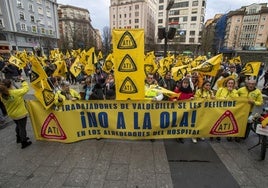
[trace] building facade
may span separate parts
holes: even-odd
[[[166,32],[171,28],[175,28],[176,32],[174,38],[168,41],[168,50],[176,53],[185,50],[190,50],[196,53],[198,53],[201,42],[201,32],[203,28],[205,19],[206,0],[174,0],[173,6],[168,7],[171,0],[158,0],[158,4],[157,13],[158,18],[156,28],[157,31],[160,28],[165,28]],[[158,47],[158,51],[163,51],[164,47],[164,40],[157,39]]]
[[[144,29],[145,35],[145,50],[147,51],[152,50],[155,46],[155,33],[156,14],[157,0],[110,0],[110,28],[113,29]]]
[[[49,50],[53,49],[57,47],[57,41],[59,38],[58,28],[57,5],[56,0],[0,0],[0,49],[20,51],[24,50],[31,51],[41,50],[41,52],[48,54]]]
[[[267,3],[254,4],[255,3],[248,6],[244,6],[237,10],[228,12],[228,15],[224,45],[227,49],[238,50],[263,50],[267,49],[268,45],[268,10]]]
[[[88,49],[92,47],[94,47],[98,49],[102,49],[101,48],[100,34],[98,30],[95,30],[91,24],[90,14],[88,10],[86,9],[68,5],[61,5],[61,3],[58,7],[59,26],[59,30],[60,36],[59,45],[60,49],[64,50],[77,49]]]

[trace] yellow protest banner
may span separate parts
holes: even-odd
[[[45,110],[39,102],[34,100],[27,101],[30,116],[35,136],[37,140],[46,140],[67,143],[88,139],[97,138],[127,139],[131,140],[146,139],[186,138],[201,137],[244,137],[250,106],[245,98],[239,98],[236,100],[201,100],[177,101],[173,102],[169,101],[161,101],[155,102],[143,100],[141,101],[136,100],[124,101],[66,101],[57,111],[52,109]]]
[[[114,69],[116,92],[116,100],[140,99],[144,99],[145,92],[144,89],[144,82],[145,78],[144,71],[144,29],[132,29],[128,30],[120,29],[116,29],[112,31],[113,47],[114,65]]]

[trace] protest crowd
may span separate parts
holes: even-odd
[[[116,100],[116,75],[113,73],[115,64],[112,53],[103,59],[101,52],[96,56],[94,48],[87,51],[73,50],[64,54],[58,50],[51,51],[49,57],[44,56],[40,57],[25,51],[13,53],[8,59],[0,59],[1,80],[0,87],[0,120],[3,124],[5,120],[5,116],[10,116],[16,124],[16,129],[17,143],[21,143],[23,149],[31,144],[28,137],[25,129],[27,117],[27,111],[23,105],[23,97],[29,89],[27,82],[22,77],[22,70],[28,78],[29,76],[30,84],[37,93],[44,88],[40,88],[39,84],[40,80],[45,88],[53,94],[53,102],[47,108],[57,108],[66,100]],[[231,99],[241,97],[247,97],[252,108],[256,105],[261,106],[263,103],[262,93],[264,93],[268,87],[268,70],[264,70],[264,64],[260,62],[241,62],[240,57],[234,57],[229,59],[220,54],[209,59],[205,56],[190,57],[181,55],[175,55],[168,53],[167,57],[157,58],[154,56],[154,52],[148,52],[144,57],[144,75],[145,99],[155,101],[165,100],[170,102],[180,100],[192,100],[200,98],[207,99]],[[261,79],[265,79],[264,83],[263,90],[256,88],[257,82]],[[196,144],[198,140],[203,140],[206,138],[192,138],[192,142]],[[249,128],[247,128],[244,140],[249,135]],[[234,138],[235,142],[240,142],[240,138]],[[10,100],[12,96],[20,101]],[[232,137],[227,137],[227,141],[232,141]],[[177,141],[182,143],[185,141],[181,138]],[[22,108],[21,112],[16,111],[17,108]],[[77,85],[76,90],[70,86]],[[220,136],[215,139],[220,142]],[[158,90],[154,88],[162,88],[164,89]],[[13,105],[17,105],[15,109]]]

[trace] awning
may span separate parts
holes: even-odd
[[[0,53],[3,54],[9,54],[10,52],[10,50],[0,50]]]

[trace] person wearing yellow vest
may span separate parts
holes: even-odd
[[[145,81],[145,99],[148,99],[154,101],[159,101],[163,100],[164,96],[163,93],[160,92],[156,90],[150,88],[151,85],[157,85],[157,81],[154,79],[152,74],[148,74]]]
[[[81,95],[75,90],[71,88],[70,87],[70,83],[67,81],[62,81],[61,84],[61,90],[57,91],[55,95],[55,102],[54,102],[56,106],[60,105],[66,100],[70,100],[74,101],[75,100],[79,100],[81,99]]]
[[[24,100],[24,95],[29,91],[29,87],[27,82],[21,77],[19,78],[21,81],[21,86],[20,88],[16,88],[12,85],[12,81],[9,79],[5,79],[1,82],[0,87],[0,100],[2,101],[6,108],[8,116],[15,122],[16,126],[15,130],[16,132],[17,139],[17,143],[21,143],[21,148],[23,149],[27,147],[32,144],[32,143],[27,136],[26,128],[28,111],[27,111]]]
[[[261,106],[263,103],[263,99],[262,94],[260,89],[256,88],[256,84],[257,84],[256,80],[249,78],[250,79],[246,80],[246,84],[245,86],[238,89],[238,93],[239,97],[243,97],[248,98],[248,102],[251,106],[250,112],[249,117],[255,105],[257,106]],[[250,130],[251,123],[250,125],[248,122],[244,138],[245,139],[248,137]]]

